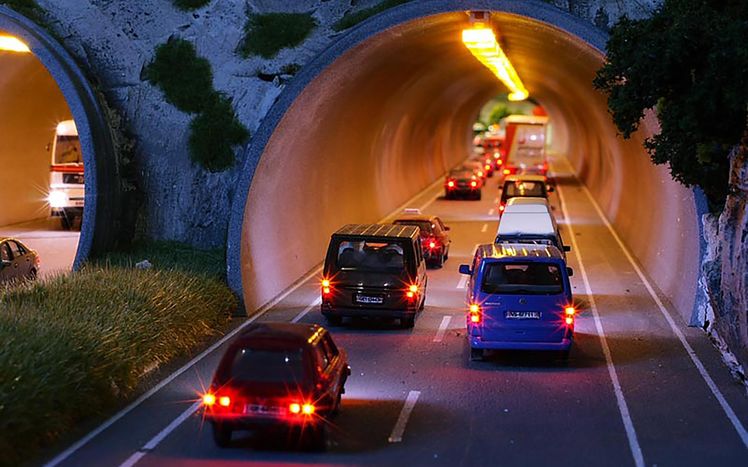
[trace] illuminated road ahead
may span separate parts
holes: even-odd
[[[673,311],[661,308],[595,209],[587,192],[563,171],[557,171],[558,190],[551,198],[566,241],[577,248],[568,257],[576,273],[572,279],[577,300],[586,304],[577,324],[577,340],[568,365],[548,354],[505,352],[482,362],[469,362],[464,332],[464,283],[457,271],[458,264],[468,262],[476,244],[490,242],[497,227],[495,204],[497,178],[489,179],[481,202],[436,200],[442,186],[425,191],[411,205],[440,215],[452,229],[453,244],[449,259],[442,270],[430,270],[427,305],[412,331],[384,323],[332,328],[337,343],[348,350],[352,371],[340,416],[334,421],[327,453],[286,452],[278,446],[257,446],[248,438],[235,437],[234,447],[222,450],[213,444],[208,426],[190,409],[202,384],[210,379],[221,350],[208,354],[96,436],[58,459],[61,465],[237,465],[249,461],[260,465],[283,464],[448,465],[748,465],[748,401],[744,388],[734,383],[703,332],[688,328]],[[318,284],[316,276],[298,287],[259,319],[324,323],[317,306]],[[407,399],[412,410],[401,434],[395,428]],[[566,167],[561,160],[553,168]],[[585,295],[591,288],[593,300]]]
[[[44,278],[70,271],[74,260],[81,231],[74,230],[66,231],[61,228],[59,219],[48,219],[46,220],[38,220],[4,227],[0,227],[0,236],[16,237],[22,241],[30,248],[35,249],[41,258],[40,277]]]

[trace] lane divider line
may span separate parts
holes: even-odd
[[[406,399],[397,421],[388,439],[389,443],[397,443],[401,442],[407,423],[412,412],[420,395],[420,391],[410,391]]]
[[[175,379],[233,337],[244,328],[261,317],[288,296],[321,272],[322,266],[320,265],[298,281],[275,299],[263,306],[258,312],[175,372],[163,380],[119,412],[96,428],[44,465],[44,467],[54,467],[60,464],[102,432],[124,417]],[[388,219],[395,216],[419,197],[443,183],[439,178],[433,183],[410,199],[390,214],[378,222],[384,222]],[[424,209],[439,198],[439,192],[421,207]],[[177,427],[187,418],[180,416],[171,423],[179,421],[173,428]],[[316,301],[308,306],[307,314],[315,305]],[[144,452],[138,459],[142,458],[145,454]],[[302,314],[296,318],[302,318]]]
[[[300,320],[307,314],[315,307],[320,305],[321,303],[321,297],[319,297],[309,305],[302,311],[291,320],[292,323],[296,323]]]
[[[486,223],[484,223],[481,229],[481,233],[483,233],[487,232],[488,226],[488,224]]]
[[[594,207],[598,215],[611,233],[626,257],[631,264],[650,295],[672,330],[680,342],[704,381],[728,418],[744,445],[748,450],[748,432],[706,369],[702,362],[665,306],[649,281],[605,215],[602,210],[585,185],[583,185],[583,189]]]
[[[465,289],[467,285],[468,280],[468,276],[466,275],[461,275],[460,279],[457,284],[456,289]]]
[[[605,358],[608,371],[625,431],[628,439],[629,445],[636,467],[645,467],[644,459],[631,416],[613,361],[610,349],[605,334],[585,266],[582,260],[580,251],[560,185],[557,190],[563,217],[568,222],[569,236],[580,270],[585,289],[593,315],[597,332]]]
[[[495,210],[496,209],[492,208],[488,211],[488,215],[490,216],[493,216],[495,214]]]
[[[500,198],[498,197],[497,196],[494,200],[494,204],[498,204],[500,202]]]
[[[452,317],[451,315],[445,315],[442,319],[441,323],[433,340],[433,342],[437,343],[442,342],[447,329],[451,321]]]
[[[119,466],[121,467],[132,467],[149,452],[153,450],[173,431],[183,422],[198,410],[201,404],[199,401],[193,404],[178,417],[175,419],[166,427],[150,440],[138,451],[132,455]]]

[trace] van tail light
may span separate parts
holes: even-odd
[[[473,324],[477,324],[481,323],[482,319],[480,306],[477,304],[471,304],[469,307],[469,321]]]
[[[323,279],[321,283],[322,287],[322,294],[325,295],[329,295],[331,292],[331,285],[330,280],[326,279]]]
[[[413,284],[409,286],[407,292],[406,290],[406,294],[407,298],[411,299],[415,297],[418,292],[419,288],[417,284]]]
[[[207,393],[202,396],[202,402],[204,406],[211,407],[215,404],[216,400],[215,394]]]
[[[564,312],[565,318],[565,323],[568,325],[572,325],[574,322],[574,318],[576,311],[574,307],[570,306],[565,308]]]

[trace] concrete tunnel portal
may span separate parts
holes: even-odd
[[[666,167],[652,165],[642,146],[643,139],[657,131],[657,121],[649,116],[631,141],[619,138],[608,114],[605,98],[590,83],[604,59],[605,37],[597,28],[541,2],[501,1],[439,1],[406,3],[353,28],[302,70],[281,95],[250,143],[232,208],[227,251],[229,285],[241,295],[248,313],[261,307],[320,264],[331,232],[344,223],[376,222],[441,177],[470,153],[471,126],[482,105],[505,88],[473,58],[460,41],[461,30],[469,25],[466,10],[488,10],[502,46],[534,99],[546,109],[554,125],[552,151],[566,156],[577,176],[588,188],[645,271],[687,322],[691,319],[700,264],[700,202],[692,191],[672,181]]]
[[[0,131],[3,141],[0,156],[3,166],[1,197],[4,211],[0,215],[0,226],[4,226],[2,235],[13,235],[24,241],[27,233],[32,239],[25,242],[40,252],[43,267],[50,264],[76,269],[92,254],[105,251],[114,243],[119,222],[119,173],[111,133],[99,101],[88,80],[70,54],[46,31],[28,19],[4,6],[0,6],[0,35],[18,40],[28,48],[26,52],[0,51],[0,103],[3,113]],[[80,224],[80,236],[62,239],[57,234],[40,239],[39,230],[49,229],[44,222],[49,213],[51,150],[57,123],[70,119],[74,120],[80,143],[80,158],[84,164],[85,206]],[[50,260],[61,249],[71,250]],[[33,222],[41,223],[27,228]]]

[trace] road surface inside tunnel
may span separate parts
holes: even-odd
[[[57,217],[48,219],[39,219],[17,224],[0,227],[0,237],[14,237],[20,240],[27,246],[37,252],[40,258],[40,266],[39,277],[43,279],[49,278],[59,274],[64,274],[71,271],[77,249],[81,231],[75,230],[63,230]]]
[[[410,204],[442,217],[451,228],[452,245],[449,258],[442,269],[430,270],[426,306],[411,331],[388,322],[331,327],[336,343],[347,350],[352,369],[340,413],[331,426],[327,453],[288,452],[279,445],[264,445],[236,432],[232,447],[224,450],[213,445],[210,428],[195,410],[198,393],[209,381],[225,345],[210,351],[92,436],[55,458],[48,465],[88,465],[157,466],[317,464],[364,465],[694,465],[744,465],[748,456],[744,428],[748,422],[748,402],[744,387],[734,382],[704,332],[687,326],[666,303],[662,311],[647,284],[596,209],[591,194],[574,178],[565,160],[556,156],[553,165],[557,188],[550,198],[565,239],[577,249],[567,255],[575,274],[571,279],[577,302],[583,304],[576,326],[576,341],[567,364],[553,354],[529,352],[497,352],[482,362],[469,362],[465,333],[465,282],[457,271],[459,263],[468,263],[477,244],[492,242],[496,228],[497,177],[489,178],[481,201],[449,201],[441,199],[442,184],[436,182]],[[296,321],[325,324],[318,307],[319,285],[317,272],[255,320],[265,321]]]

